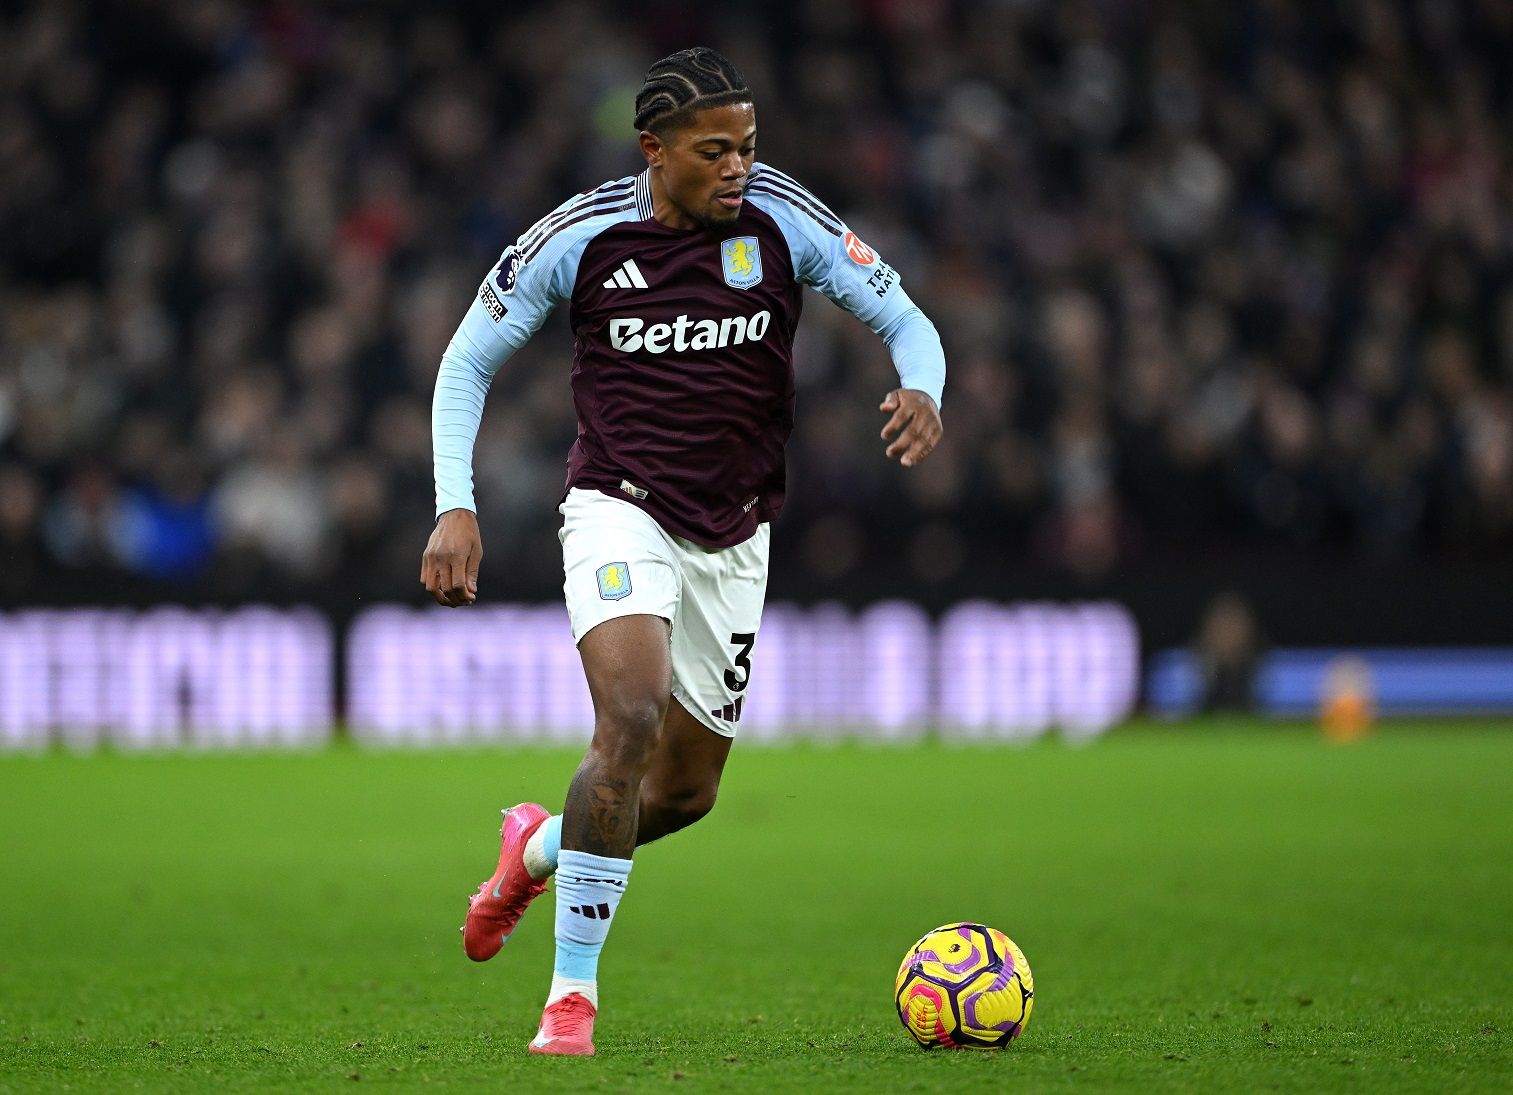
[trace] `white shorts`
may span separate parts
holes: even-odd
[[[764,522],[749,540],[725,549],[708,548],[666,532],[653,518],[631,503],[597,491],[574,488],[559,508],[565,519],[559,537],[563,548],[566,602],[575,642],[605,620],[636,614],[656,615],[671,621],[672,695],[700,722],[722,736],[734,737],[751,671],[750,656],[759,630],[767,580],[770,529]]]

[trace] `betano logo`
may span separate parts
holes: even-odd
[[[628,353],[644,350],[652,354],[719,348],[762,340],[771,321],[771,313],[765,309],[749,317],[731,317],[693,321],[686,315],[681,315],[672,323],[654,323],[649,326],[641,318],[614,318],[609,323],[611,345],[616,350]]]

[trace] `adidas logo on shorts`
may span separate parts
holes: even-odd
[[[728,722],[738,722],[741,716],[744,697],[739,697],[732,703],[727,703],[720,709],[711,710],[710,714],[717,719]]]

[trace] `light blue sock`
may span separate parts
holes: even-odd
[[[631,860],[599,856],[579,851],[560,851],[556,885],[556,956],[554,968],[554,993],[563,985],[596,985],[598,959],[633,865]]]
[[[562,815],[553,815],[543,825],[543,854],[546,861],[555,873],[559,863],[561,848]]]
[[[538,881],[544,880],[556,871],[560,854],[562,815],[553,815],[541,824],[528,842],[523,852],[524,864],[531,875]]]

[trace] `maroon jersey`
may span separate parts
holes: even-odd
[[[580,428],[568,460],[567,486],[613,493],[645,509],[666,531],[712,548],[737,545],[782,511],[785,491],[784,449],[793,427],[796,395],[791,349],[802,306],[802,284],[813,284],[864,320],[871,320],[895,294],[897,275],[816,200],[783,175],[757,164],[738,218],[721,226],[689,231],[670,228],[652,218],[649,184],[645,173],[578,196],[524,234],[480,288],[480,307],[489,328],[472,336],[482,357],[497,359],[533,334],[557,300],[568,299],[575,342],[571,384]]]
[[[784,498],[784,448],[793,427],[795,402],[792,344],[802,305],[801,286],[795,278],[784,238],[773,218],[747,202],[732,224],[690,232],[666,227],[653,218],[614,225],[597,235],[584,250],[571,300],[570,319],[575,338],[572,384],[580,432],[568,460],[568,486],[627,493],[671,533],[714,548],[739,544],[780,513]],[[732,287],[724,275],[728,240],[756,253],[736,256],[743,262],[761,261],[761,280],[747,288]],[[631,261],[647,287],[620,287],[613,275]]]

